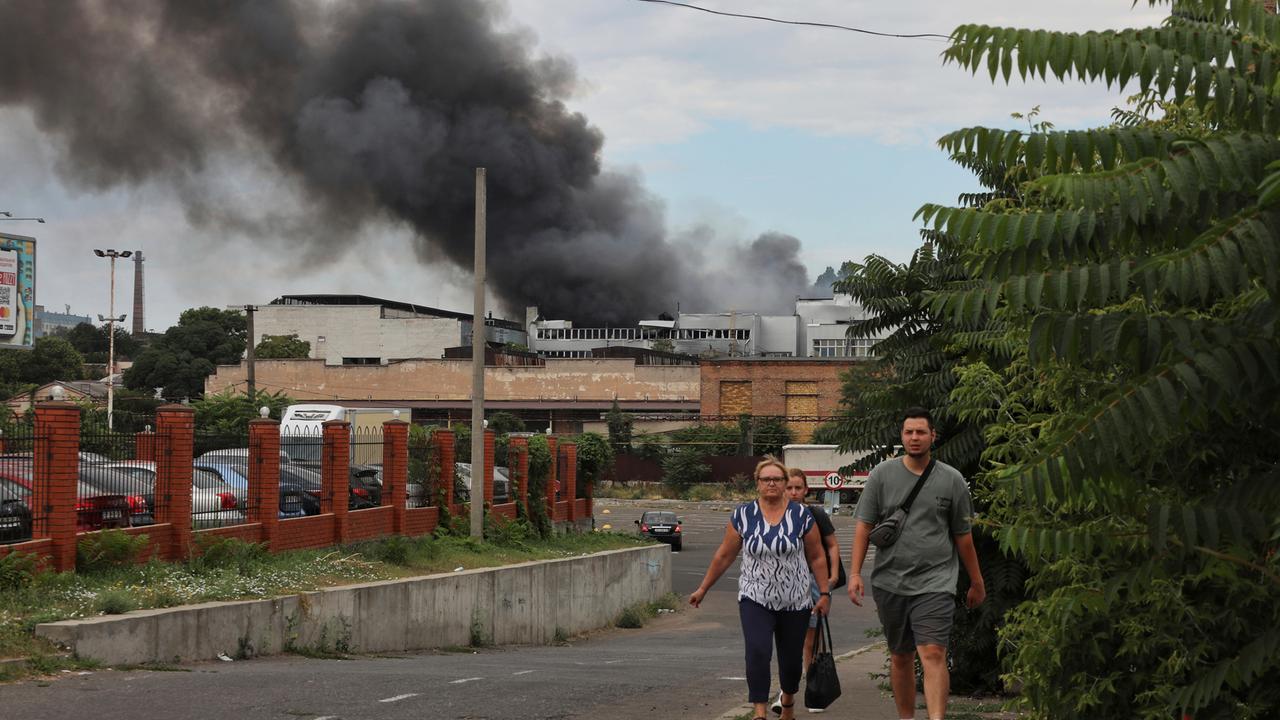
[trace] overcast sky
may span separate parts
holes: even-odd
[[[949,202],[976,186],[933,145],[944,132],[969,125],[1018,126],[1008,114],[1037,106],[1061,129],[1104,124],[1124,95],[1101,87],[1016,82],[1007,87],[942,64],[940,41],[878,38],[848,32],[735,19],[633,0],[509,0],[504,24],[532,32],[539,52],[572,60],[580,81],[569,103],[605,134],[604,167],[634,173],[664,203],[667,225],[674,234],[701,227],[711,237],[738,241],[773,230],[797,236],[809,275],[873,253],[904,261],[919,241],[910,216],[924,202]],[[3,222],[0,229],[38,237],[37,301],[48,308],[90,315],[107,312],[108,263],[93,256],[93,248],[143,249],[147,259],[147,328],[163,331],[185,307],[266,302],[284,293],[356,293],[470,311],[469,271],[440,262],[427,266],[411,259],[409,234],[403,225],[367,225],[350,236],[347,253],[315,258],[265,239],[189,226],[171,188],[156,184],[94,193],[67,183],[58,139],[47,136],[23,106],[0,107],[0,210],[46,217],[49,223]],[[694,0],[705,7],[904,33],[947,33],[962,22],[1078,30],[1146,26],[1158,23],[1164,12],[1120,0],[1053,2],[881,0]],[[268,168],[227,160],[227,203],[277,203],[274,190],[285,182]],[[117,313],[131,310],[132,264],[117,268]]]

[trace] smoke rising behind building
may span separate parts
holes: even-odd
[[[766,311],[784,308],[809,285],[795,238],[773,232],[741,243],[699,229],[674,236],[667,230],[662,202],[634,176],[601,169],[602,132],[564,105],[578,82],[571,61],[537,54],[531,34],[501,28],[501,7],[478,0],[310,2],[235,0],[196,3],[156,0],[89,0],[40,3],[0,0],[7,42],[0,46],[0,104],[25,107],[60,150],[58,173],[72,187],[98,191],[154,183],[174,188],[193,227],[226,227],[261,240],[261,253],[302,246],[313,261],[344,251],[354,230],[376,223],[403,223],[414,230],[422,263],[446,262],[469,274],[472,250],[474,167],[489,168],[489,277],[493,292],[511,313],[536,304],[549,316],[618,324],[681,306],[686,312],[734,307]],[[229,201],[217,186],[218,167],[229,162],[263,163],[304,199],[302,207],[274,206],[269,195]]]

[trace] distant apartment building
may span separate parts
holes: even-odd
[[[35,316],[33,324],[33,333],[36,338],[67,331],[82,323],[92,324],[92,319],[88,316],[81,316],[70,312],[70,307],[66,306],[66,312],[60,313],[46,310],[44,306],[37,304],[35,308]]]
[[[255,314],[255,344],[267,335],[295,335],[311,344],[311,358],[323,360],[326,365],[384,365],[393,361],[415,358],[435,359],[443,357],[447,348],[471,345],[473,315],[408,303],[360,295],[315,294],[282,296],[265,305],[259,305]],[[500,345],[508,343],[526,344],[525,330],[516,322],[489,317],[484,320],[485,341]]]
[[[748,312],[681,313],[674,319],[643,320],[634,326],[614,327],[575,327],[571,321],[540,318],[536,307],[526,310],[526,330],[529,348],[545,357],[564,358],[590,357],[596,349],[615,347],[650,348],[660,342],[670,347],[674,352],[705,357],[794,357],[849,358],[868,357],[877,338],[849,338],[848,333],[852,321],[866,319],[866,312],[848,295],[837,295],[833,298],[797,299],[794,313],[790,315],[770,315]]]

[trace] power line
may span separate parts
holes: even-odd
[[[950,40],[951,36],[931,33],[904,34],[879,32],[856,27],[827,23],[789,20],[765,16],[719,11],[699,6],[673,0],[636,0],[642,2],[668,5],[695,10],[715,15],[772,22],[780,24],[815,27],[848,31],[882,37],[901,38],[940,38],[944,40]]]

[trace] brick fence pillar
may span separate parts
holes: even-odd
[[[261,524],[261,541],[270,549],[276,535],[279,521],[280,443],[279,422],[268,418],[260,418],[249,421],[249,486],[247,494],[247,520]]]
[[[482,501],[486,509],[492,506],[495,497],[494,480],[496,432],[490,430],[485,430],[483,443],[484,453],[482,470],[483,486],[483,492]],[[476,476],[473,471],[473,478]]]
[[[568,500],[567,517],[570,522],[577,520],[576,505],[577,448],[574,442],[566,442],[561,446],[565,461],[563,471],[564,482],[563,493],[564,498]]]
[[[156,458],[155,442],[155,433],[149,430],[135,433],[135,448],[134,459],[138,461],[150,462],[154,462]]]
[[[427,490],[432,494],[430,501],[434,505],[437,501],[437,497],[441,498],[442,507],[447,511],[451,511],[454,500],[455,450],[455,433],[450,430],[437,430],[433,433],[432,440],[436,445],[436,453],[439,464],[438,480],[440,487]],[[435,495],[438,490],[442,491],[439,496]]]
[[[338,544],[345,544],[350,536],[349,506],[350,460],[350,423],[340,420],[329,420],[322,423],[323,431],[322,469],[323,485],[321,512],[334,514],[334,526],[333,541]]]
[[[508,462],[511,475],[513,500],[519,504],[527,517],[528,511],[528,494],[529,460],[528,439],[523,437],[514,437],[509,440],[508,457]]]
[[[383,423],[383,437],[382,504],[392,507],[392,533],[397,534],[404,534],[404,523],[407,498],[408,454],[408,435],[409,423],[398,419]]]
[[[171,404],[157,408],[156,423],[156,476],[154,516],[157,524],[167,523],[171,525],[168,545],[159,547],[162,557],[172,560],[183,560],[189,557],[192,532],[192,485],[194,441],[194,410],[187,405]]]
[[[32,508],[37,517],[43,516],[44,521],[34,523],[32,539],[49,538],[52,542],[52,567],[58,571],[71,571],[75,569],[77,541],[77,516],[78,456],[80,436],[80,408],[70,402],[48,402],[35,405],[34,434]]]

